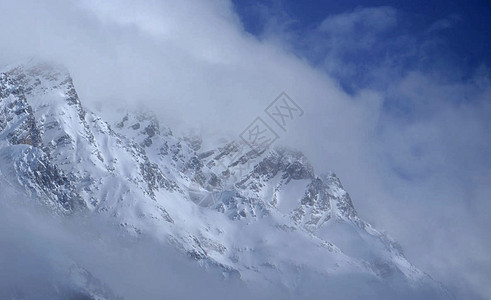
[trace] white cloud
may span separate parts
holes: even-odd
[[[343,13],[327,17],[321,24],[319,29],[331,35],[351,35],[357,33],[367,33],[371,34],[381,32],[393,27],[397,24],[396,10],[390,7],[374,7],[370,8],[360,8],[356,9],[352,12]]]

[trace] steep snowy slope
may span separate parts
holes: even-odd
[[[0,164],[1,184],[35,197],[59,214],[87,213],[107,216],[129,234],[150,236],[164,244],[171,244],[204,266],[221,269],[224,277],[236,277],[248,282],[275,282],[293,289],[304,271],[313,272],[328,283],[336,282],[335,278],[354,278],[406,291],[408,296],[417,295],[423,290],[434,298],[447,298],[444,289],[408,262],[397,244],[359,218],[349,196],[334,173],[318,175],[302,153],[283,148],[269,149],[258,154],[236,140],[205,149],[199,136],[177,137],[152,114],[137,112],[125,112],[116,123],[109,124],[83,107],[68,72],[62,67],[33,60],[28,63],[5,69],[0,76]]]

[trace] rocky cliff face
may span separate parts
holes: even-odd
[[[317,175],[313,167],[302,153],[282,148],[271,149],[258,154],[236,140],[204,150],[200,136],[177,137],[154,116],[146,113],[123,113],[117,123],[109,124],[83,107],[70,76],[64,68],[40,62],[31,62],[7,69],[0,74],[0,170],[3,184],[10,185],[37,199],[57,213],[70,214],[78,212],[107,215],[124,230],[134,235],[145,234],[171,244],[202,264],[222,268],[224,276],[235,276],[247,281],[267,279],[288,284],[297,275],[291,270],[311,269],[326,277],[341,273],[363,274],[375,278],[398,278],[409,286],[436,286],[430,278],[407,261],[398,245],[359,218],[350,197],[334,173]]]

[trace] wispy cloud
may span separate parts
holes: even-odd
[[[387,30],[394,27],[397,23],[396,10],[390,7],[376,7],[372,8],[359,8],[351,12],[328,16],[319,26],[320,30],[332,36],[343,36],[342,40],[346,40],[358,37],[364,38],[369,37]],[[363,46],[363,42],[358,44]]]

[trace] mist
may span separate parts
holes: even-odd
[[[338,274],[326,283],[323,275],[299,268],[294,287],[271,282],[245,281],[234,278],[226,278],[218,267],[209,266],[204,268],[175,249],[148,236],[132,236],[117,226],[111,219],[84,213],[68,216],[60,216],[40,205],[36,199],[20,198],[14,193],[7,194],[0,203],[0,293],[1,299],[93,299],[87,292],[108,299],[282,299],[319,299],[329,294],[330,299],[378,299],[382,297],[395,297],[399,299],[434,299],[431,290],[417,289],[407,289],[403,282],[378,280],[359,274]],[[349,288],[354,284],[358,285],[356,289]]]
[[[232,297],[238,299],[266,299],[274,295],[287,299],[290,295],[284,288],[269,286],[267,289],[256,284],[249,286],[236,279],[225,279],[218,268],[203,268],[171,247],[144,236],[131,236],[108,219],[82,214],[67,216],[61,216],[54,214],[38,204],[35,199],[18,198],[14,193],[8,197],[2,197],[0,207],[0,266],[0,295],[2,299],[93,299],[84,293],[88,290],[95,291],[103,291],[102,295],[114,299],[226,299]],[[88,277],[81,276],[84,272],[90,272]]]

